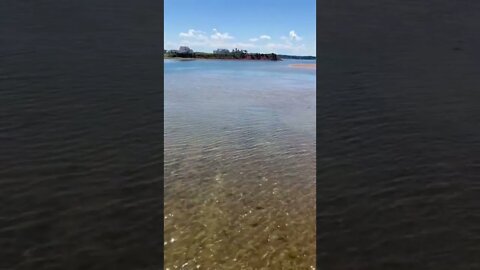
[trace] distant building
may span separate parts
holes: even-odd
[[[231,52],[227,49],[217,49],[216,51],[215,49],[213,53],[216,54],[228,54]]]
[[[232,53],[247,53],[247,50],[240,50],[236,48],[232,50]]]
[[[181,53],[193,53],[193,50],[186,46],[180,46],[178,52]]]

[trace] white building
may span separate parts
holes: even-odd
[[[193,50],[186,46],[180,46],[178,52],[181,53],[193,53]]]

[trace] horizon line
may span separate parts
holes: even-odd
[[[271,53],[279,55],[294,56],[311,57],[316,57],[316,53],[315,55],[310,55],[292,54],[286,54],[274,52],[267,53],[263,52],[257,52],[249,51],[245,49],[238,49],[241,50],[246,50],[248,54],[249,53],[267,54],[271,54]],[[208,53],[210,52],[201,51],[197,51],[188,46],[184,46],[191,49],[195,52],[200,53]],[[178,50],[178,48],[176,49],[170,49],[165,48],[163,49],[168,51],[171,50]],[[212,49],[212,51],[219,49],[224,49],[222,48],[218,48],[216,49]],[[178,47],[182,47],[185,45],[182,45]]]

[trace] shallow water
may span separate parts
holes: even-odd
[[[164,135],[165,171],[165,188],[164,209],[165,213],[164,244],[165,269],[175,269],[183,266],[190,269],[312,269],[315,263],[315,71],[291,69],[288,65],[299,61],[270,62],[224,61],[201,60],[184,62],[165,60],[165,131]]]

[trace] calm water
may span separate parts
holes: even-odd
[[[162,227],[162,127],[161,64],[163,60],[161,53],[161,4],[158,0],[137,2],[104,0],[68,1],[6,1],[0,3],[0,270],[47,269],[73,270],[100,269],[161,269],[163,236]]]
[[[319,269],[337,270],[434,269],[480,269],[480,50],[480,3],[469,1],[410,1],[380,0],[364,1],[347,0],[343,1],[319,1],[319,29],[318,35],[319,64],[317,120],[319,130],[318,139],[318,167],[317,192]]]
[[[190,263],[189,259],[234,268],[233,259],[256,268],[270,261],[271,269],[306,267],[315,263],[314,226],[314,149],[312,118],[312,76],[308,71],[292,70],[267,62],[231,72],[202,64],[202,77],[193,69],[166,70],[166,82],[192,85],[210,85],[211,89],[182,88],[165,93],[166,127],[171,129],[162,134],[161,81],[161,2],[108,0],[60,1],[30,1],[2,0],[0,8],[0,269],[161,269],[163,239],[161,183],[163,151],[161,138],[165,135],[167,176],[165,180],[167,217],[165,250],[169,265]],[[401,269],[468,270],[480,268],[480,199],[480,90],[480,15],[480,2],[470,1],[331,0],[318,2],[319,38],[318,138],[317,225],[318,270],[370,270]],[[223,79],[224,90],[210,78]]]
[[[164,247],[165,269],[178,269],[183,266],[187,269],[310,269],[315,266],[315,110],[315,71],[292,69],[287,65],[299,61],[265,62],[196,60],[192,61],[180,61],[166,60],[164,64],[165,70],[165,131],[164,135],[165,171],[165,193],[164,204],[165,218]]]

